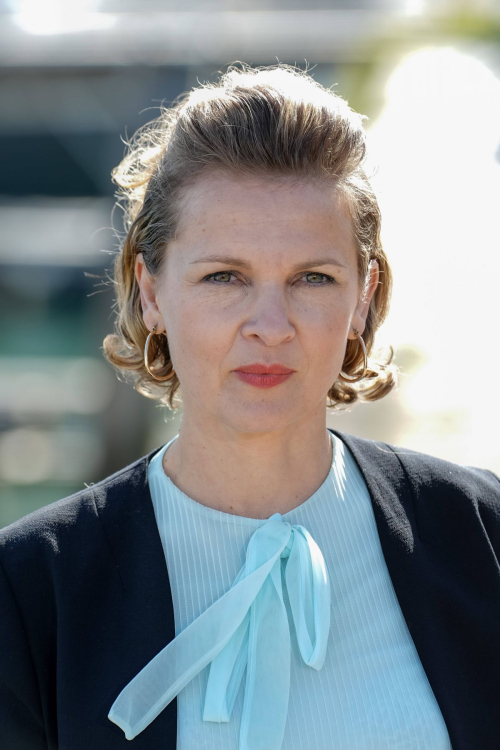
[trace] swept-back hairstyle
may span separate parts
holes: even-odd
[[[107,335],[103,343],[104,355],[113,366],[133,383],[137,391],[174,409],[181,399],[175,397],[180,385],[177,375],[163,382],[156,381],[146,370],[143,355],[148,330],[143,321],[139,286],[135,276],[136,255],[142,252],[147,271],[156,278],[161,272],[170,241],[176,236],[183,197],[199,176],[211,169],[224,170],[232,174],[264,175],[279,181],[294,178],[301,180],[328,181],[341,191],[350,214],[358,257],[358,274],[363,295],[367,286],[369,260],[377,259],[380,271],[380,280],[371,301],[363,335],[368,355],[368,369],[364,378],[352,384],[337,378],[327,394],[327,406],[335,408],[358,400],[373,401],[384,397],[397,382],[397,367],[392,362],[394,352],[391,346],[385,361],[372,355],[375,333],[387,316],[392,286],[392,273],[380,240],[381,217],[377,200],[363,166],[366,156],[366,136],[362,123],[366,116],[354,112],[342,97],[320,85],[306,72],[285,64],[254,68],[241,63],[241,68],[232,64],[216,83],[205,83],[182,95],[168,108],[162,107],[158,117],[138,130],[127,145],[127,153],[111,174],[118,187],[116,196],[124,214],[125,231],[115,258],[113,283],[116,297],[115,333]],[[149,364],[159,376],[166,376],[174,371],[166,335],[153,335],[149,341]],[[342,370],[345,375],[356,376],[363,370],[363,353],[358,339],[348,340]]]

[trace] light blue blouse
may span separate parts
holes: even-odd
[[[225,513],[198,503],[181,492],[163,471],[162,456],[178,435],[164,445],[148,465],[148,480],[169,574],[174,609],[176,638],[131,681],[114,703],[109,715],[132,739],[166,707],[164,685],[169,682],[168,702],[178,695],[177,750],[405,750],[450,750],[451,746],[446,726],[406,625],[383,557],[370,498],[364,480],[347,446],[333,434],[333,461],[328,477],[310,498],[289,512],[260,520]],[[141,717],[132,732],[130,716]]]

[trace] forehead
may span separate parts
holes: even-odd
[[[186,189],[180,203],[179,222],[174,245],[179,244],[190,256],[202,254],[217,247],[245,249],[257,252],[272,244],[274,250],[294,254],[316,250],[326,251],[331,248],[341,253],[348,262],[356,262],[356,254],[351,220],[344,195],[330,182],[292,179],[281,181],[264,176],[235,176],[225,172],[211,172],[198,178],[194,185]]]

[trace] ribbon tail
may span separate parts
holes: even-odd
[[[282,746],[288,710],[290,683],[290,635],[288,619],[282,593],[281,570],[279,559],[251,607],[247,671],[244,702],[241,720],[239,750],[280,750]]]
[[[229,721],[248,659],[250,612],[250,607],[245,618],[222,651],[212,660],[206,691],[203,719],[209,721]],[[273,565],[270,569],[271,573],[276,569],[275,562],[279,557],[289,534],[288,529],[281,524],[281,514],[274,514],[268,521],[274,531],[269,533],[268,529],[262,527],[250,541],[247,551],[245,564],[240,571],[235,583],[257,566],[262,565],[262,561],[278,540],[279,550],[274,552],[273,559]],[[278,519],[278,524],[272,523]]]
[[[207,685],[203,717],[203,721],[224,722],[229,721],[247,662],[248,648],[249,612],[222,651],[212,660]]]

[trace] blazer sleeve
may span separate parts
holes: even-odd
[[[0,747],[15,750],[47,750],[47,742],[44,727],[40,696],[34,665],[21,616],[11,587],[0,559]]]

